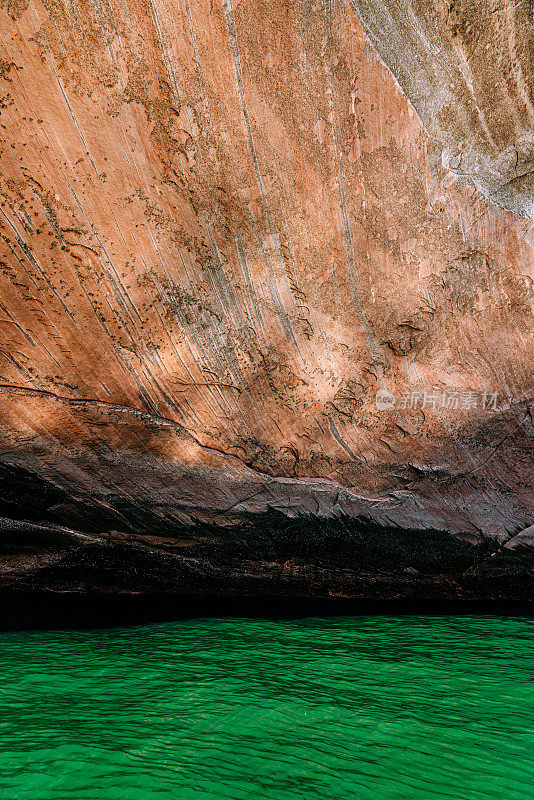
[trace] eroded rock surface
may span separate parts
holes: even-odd
[[[513,0],[350,0],[371,40],[418,112],[427,131],[441,150],[443,166],[472,184],[493,201],[519,214],[534,218],[534,13],[532,3]]]
[[[531,125],[524,8],[477,3],[473,17],[459,4],[272,2],[59,2],[2,4],[0,383],[1,589],[6,595],[41,591],[383,598],[532,599],[532,547],[504,547],[533,520],[532,322],[534,234],[525,190],[508,204],[502,194],[528,180]],[[379,390],[395,395],[395,405],[381,410],[374,401]],[[506,81],[489,94],[487,84],[499,75]],[[514,165],[502,160],[512,147],[518,154]],[[486,57],[494,72],[481,79]]]

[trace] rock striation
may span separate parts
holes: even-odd
[[[534,16],[532,3],[486,0],[414,0],[352,0],[352,5],[380,56],[390,68],[423,122],[426,131],[440,149],[443,165],[476,188],[492,201],[521,215],[534,218],[534,99],[533,92],[534,68]]]
[[[211,0],[3,0],[1,4],[0,412],[0,593],[7,603],[24,596],[37,614],[42,597],[161,597],[170,609],[197,598],[316,599],[531,602],[533,597],[533,325],[534,232],[533,228],[532,11],[530,2],[375,2]]]

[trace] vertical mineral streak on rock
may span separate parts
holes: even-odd
[[[271,236],[272,236],[282,276],[287,282],[282,255],[280,251],[280,241],[278,232],[274,223],[269,203],[265,191],[257,157],[245,97],[234,15],[231,0],[224,0],[224,6],[228,29],[228,33],[232,55],[234,62],[238,93],[240,100],[250,154],[253,164],[257,182],[265,209]],[[275,274],[271,270],[269,258],[267,260],[271,277],[269,286],[274,305],[282,327],[287,338],[296,344],[294,335],[281,299]]]
[[[95,174],[99,177],[98,171],[94,161],[89,151],[88,145],[78,124],[70,103],[61,82],[54,69],[54,73],[63,99],[71,116],[73,124],[82,142],[85,153],[89,158],[93,167]]]
[[[370,351],[381,387],[385,388],[384,370],[379,352],[374,337],[367,320],[364,310],[356,273],[357,269],[355,261],[353,241],[345,194],[345,180],[341,139],[334,101],[337,97],[331,66],[332,60],[332,22],[333,4],[332,0],[328,0],[325,5],[326,25],[326,37],[327,53],[325,61],[329,87],[329,105],[332,123],[338,167],[339,199],[349,279],[354,305],[368,341]],[[335,431],[335,427],[330,423],[331,429]],[[335,438],[340,441],[338,434]]]

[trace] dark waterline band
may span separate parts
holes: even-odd
[[[534,617],[534,602],[502,600],[412,599],[365,600],[352,598],[296,597],[234,597],[226,595],[205,596],[156,594],[150,595],[58,592],[29,593],[21,592],[0,597],[0,631],[42,629],[78,629],[105,628],[189,619],[230,617],[239,618],[290,619],[318,616],[427,615],[481,615]]]

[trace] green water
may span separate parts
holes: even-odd
[[[534,796],[534,620],[514,618],[422,617],[315,618],[297,621],[201,620],[106,631],[9,633],[0,635],[0,798],[11,800],[123,800],[288,799],[325,800],[527,800]]]

